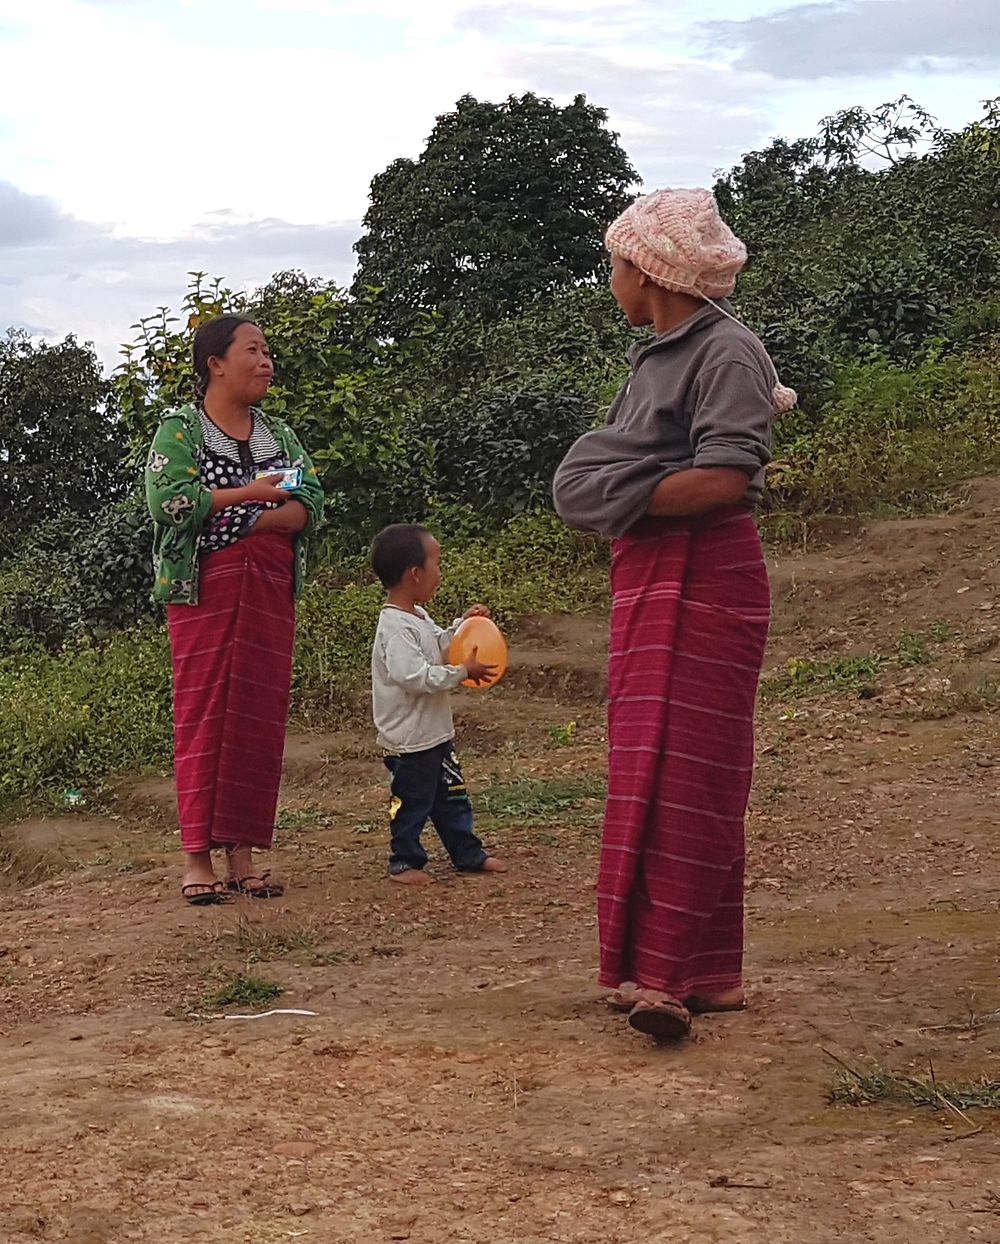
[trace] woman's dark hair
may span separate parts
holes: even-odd
[[[427,555],[426,539],[432,534],[423,526],[408,524],[396,524],[385,528],[376,536],[371,549],[371,566],[384,587],[392,588],[400,582],[408,569],[425,566]]]
[[[232,342],[238,328],[245,323],[257,327],[256,322],[249,317],[233,314],[228,314],[211,318],[199,326],[195,333],[193,345],[193,359],[195,375],[195,393],[198,401],[202,401],[207,393],[210,379],[209,359],[213,357],[223,358]]]

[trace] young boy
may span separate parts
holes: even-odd
[[[466,617],[490,615],[486,606],[475,605],[448,629],[439,628],[421,607],[432,599],[441,581],[440,547],[436,539],[422,526],[398,524],[386,528],[375,538],[371,553],[372,567],[388,593],[381,612],[372,653],[372,695],[374,720],[391,778],[389,877],[394,883],[429,884],[433,879],[424,870],[428,857],[419,840],[426,821],[430,818],[456,870],[466,872],[507,872],[505,863],[488,855],[474,832],[472,807],[453,745],[454,730],[449,695],[463,680],[489,681],[495,667],[479,662],[475,648],[468,663],[456,666],[444,663],[456,628]]]

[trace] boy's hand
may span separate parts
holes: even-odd
[[[463,620],[467,620],[474,617],[483,617],[487,619],[491,617],[491,612],[489,608],[482,604],[475,604],[467,610],[463,616]]]
[[[478,647],[472,649],[470,657],[466,663],[468,679],[477,685],[492,682],[497,666],[484,664],[478,660]]]

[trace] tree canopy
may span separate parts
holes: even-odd
[[[601,238],[607,225],[626,205],[638,177],[613,132],[606,128],[607,113],[580,95],[564,108],[528,92],[496,104],[464,96],[453,111],[440,116],[419,159],[397,159],[371,182],[371,202],[356,249],[359,262],[354,291],[377,286],[385,291],[385,306],[395,332],[411,325],[418,311],[453,307],[496,314],[515,313],[537,297],[568,286],[601,279],[606,260]]]
[[[92,347],[78,344],[72,335],[57,345],[35,344],[27,334],[12,330],[0,340],[0,541],[63,510],[87,516],[125,491],[121,471],[122,440],[111,402],[110,388]]]

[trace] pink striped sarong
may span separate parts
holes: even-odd
[[[744,819],[752,780],[754,708],[769,623],[769,586],[756,524],[748,510],[733,507],[696,519],[645,519],[614,544],[612,570],[613,601],[609,666],[609,781],[598,882],[600,984],[614,989],[627,980],[683,999],[693,994],[717,993],[741,986],[743,950]]]
[[[168,626],[172,651],[176,788],[182,848],[187,853],[240,844],[266,849],[272,845],[289,705],[295,624],[292,542],[284,534],[269,532],[248,536],[207,556],[200,566],[198,606],[168,605]]]

